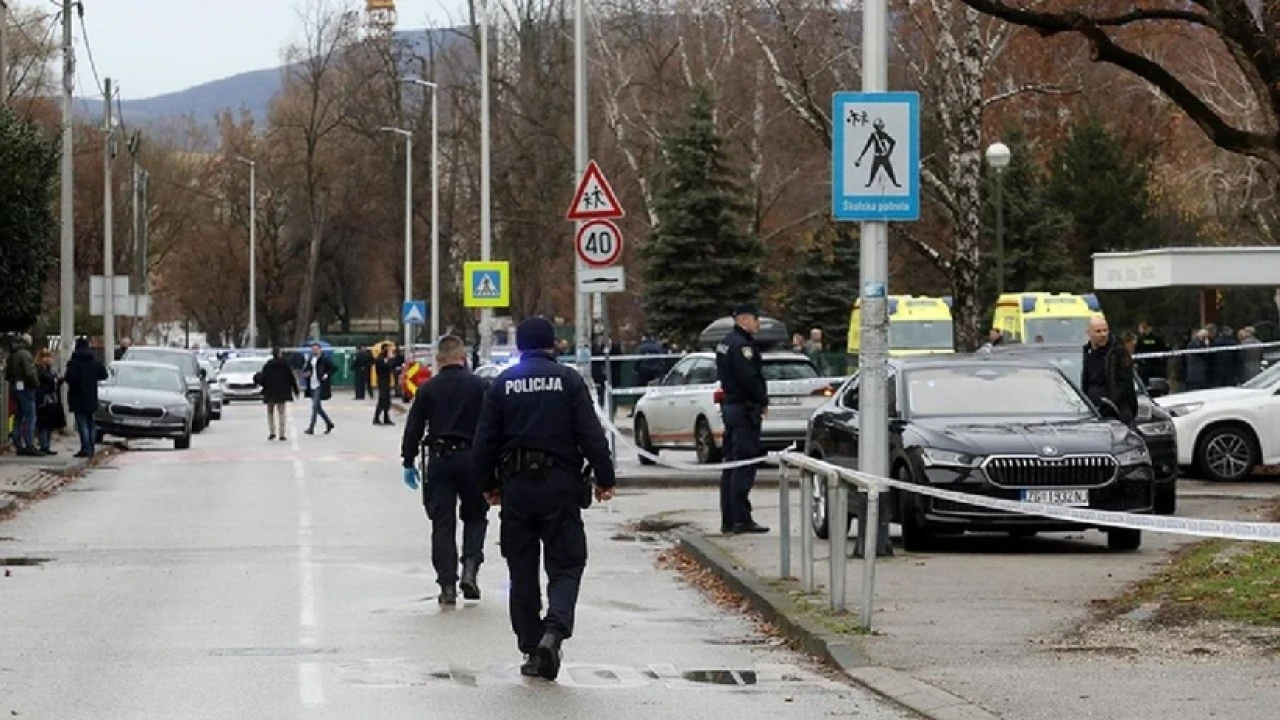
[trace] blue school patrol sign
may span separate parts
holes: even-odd
[[[880,93],[838,92],[833,95],[832,217],[838,221],[914,221],[920,218],[919,94],[914,92],[890,92]]]

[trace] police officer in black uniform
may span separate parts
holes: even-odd
[[[472,463],[471,448],[487,385],[466,368],[466,347],[460,338],[450,335],[440,339],[435,353],[442,370],[417,392],[407,419],[402,445],[405,484],[415,491],[421,481],[415,463],[421,450],[427,457],[423,501],[427,515],[432,524],[432,561],[441,590],[438,601],[444,605],[456,605],[459,561],[455,536],[460,503],[463,532],[461,586],[464,598],[473,600],[481,598],[477,578],[483,557],[488,508]]]
[[[733,307],[735,325],[716,349],[717,371],[723,393],[721,410],[725,432],[723,457],[727,462],[759,457],[763,454],[761,444],[762,419],[768,405],[767,385],[762,370],[762,358],[753,336],[759,331],[759,312],[755,304],[745,303]],[[721,533],[768,533],[770,528],[757,524],[753,519],[749,495],[755,481],[757,464],[722,471],[720,492],[721,500]]]
[[[525,319],[517,328],[516,341],[522,359],[493,380],[484,400],[473,451],[475,466],[489,504],[501,504],[500,545],[510,570],[510,618],[523,659],[521,674],[555,680],[561,665],[561,643],[572,636],[576,603],[587,558],[586,536],[580,511],[589,501],[592,489],[583,470],[584,456],[595,476],[594,498],[603,502],[611,498],[616,481],[608,445],[585,380],[577,371],[556,361],[554,327],[545,318]],[[539,557],[541,548],[547,576],[547,614],[542,618]]]

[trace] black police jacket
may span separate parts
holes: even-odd
[[[761,355],[752,336],[739,326],[735,326],[716,348],[716,362],[719,380],[724,396],[723,403],[737,403],[764,407],[768,405],[767,385],[763,373]]]
[[[605,434],[597,416],[585,381],[575,369],[560,364],[548,352],[530,352],[493,380],[485,396],[473,445],[474,468],[485,492],[496,489],[501,485],[495,474],[504,451],[518,449],[542,451],[556,459],[567,471],[577,476],[585,458],[594,472],[596,485],[604,489],[616,485],[616,478]]]
[[[451,440],[472,442],[488,384],[461,365],[446,365],[417,392],[407,418],[402,443],[403,467],[412,469],[425,433],[429,440]]]

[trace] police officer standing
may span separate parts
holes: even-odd
[[[754,304],[744,303],[733,307],[735,325],[716,349],[716,364],[723,395],[721,410],[725,432],[723,457],[728,462],[759,457],[763,454],[761,444],[762,419],[768,405],[767,385],[762,370],[762,359],[753,337],[759,330],[759,312]],[[757,464],[722,471],[720,492],[721,508],[721,532],[727,534],[750,533],[768,533],[770,528],[757,524],[753,519],[749,495],[755,481]]]
[[[521,361],[498,375],[486,394],[473,449],[475,467],[489,504],[501,504],[500,545],[510,571],[510,617],[520,651],[524,654],[521,675],[555,680],[561,665],[561,643],[573,635],[576,603],[587,558],[586,536],[581,514],[592,490],[583,473],[584,455],[594,473],[596,500],[610,500],[616,481],[609,448],[585,381],[574,369],[556,362],[554,327],[545,318],[537,317],[521,321],[515,334]],[[541,618],[540,549],[548,579],[546,617]]]
[[[416,395],[407,419],[402,445],[405,484],[415,491],[421,479],[415,465],[420,449],[427,454],[426,480],[423,486],[423,502],[432,526],[432,561],[440,587],[439,604],[456,605],[459,562],[456,533],[460,503],[463,534],[461,585],[464,598],[473,600],[481,598],[477,578],[483,557],[488,508],[472,463],[470,451],[487,385],[465,367],[466,349],[462,339],[450,335],[440,339],[435,353],[442,368],[439,375],[426,383]]]

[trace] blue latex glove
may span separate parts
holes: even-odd
[[[411,490],[416,490],[419,488],[420,480],[419,471],[415,468],[403,468],[403,483]]]

